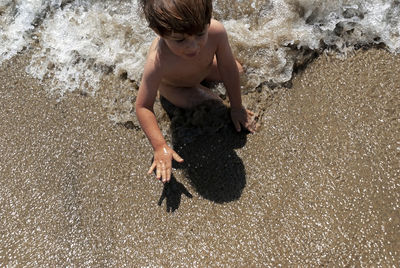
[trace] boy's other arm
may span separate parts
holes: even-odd
[[[240,78],[235,59],[232,53],[229,42],[226,30],[222,24],[216,21],[215,28],[218,42],[216,54],[218,70],[220,74],[222,80],[226,88],[227,92],[230,102],[232,108],[238,108],[242,107],[241,95],[240,88]]]
[[[241,131],[241,125],[253,133],[256,129],[256,125],[253,116],[254,114],[250,111],[244,108],[242,104],[239,73],[236,62],[231,50],[226,30],[221,23],[217,22],[215,28],[218,44],[216,53],[218,70],[222,80],[226,88],[231,107],[231,117],[237,131]]]

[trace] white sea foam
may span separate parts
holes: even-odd
[[[154,36],[147,28],[145,23],[138,15],[136,3],[125,2],[111,3],[100,2],[80,5],[74,4],[68,5],[43,22],[41,31],[41,51],[33,56],[32,64],[28,67],[28,72],[40,79],[44,78],[46,74],[52,73],[53,89],[59,90],[61,94],[66,91],[72,91],[78,88],[89,91],[95,90],[103,73],[112,70],[118,75],[125,72],[131,80],[139,80],[142,66],[147,52],[147,48]]]
[[[288,81],[291,77],[294,63],[293,56],[288,47],[305,48],[315,50],[326,48],[336,49],[338,52],[345,53],[357,46],[372,44],[381,42],[385,43],[390,51],[396,53],[400,52],[400,41],[399,37],[400,29],[400,18],[399,13],[400,5],[398,1],[318,1],[296,0],[290,1],[273,0],[269,1],[254,1],[252,7],[262,4],[263,9],[254,9],[251,15],[246,16],[243,12],[247,7],[240,7],[243,2],[239,0],[239,7],[233,8],[227,15],[225,9],[217,7],[216,12],[219,17],[226,20],[225,25],[233,41],[233,46],[239,58],[248,68],[248,73],[252,78],[252,86],[264,81],[272,81],[278,83]]]
[[[35,27],[35,23],[44,16],[44,13],[51,8],[58,8],[62,2],[61,0],[0,0],[0,15],[1,13],[0,22],[0,63],[12,57],[32,42],[31,33]]]
[[[126,73],[130,79],[139,81],[148,47],[155,35],[147,28],[145,20],[140,16],[136,0],[103,1],[99,0],[0,0],[0,64],[33,43],[36,37],[38,44],[38,49],[34,54],[27,72],[41,80],[51,79],[50,90],[62,95],[67,91],[72,91],[79,88],[88,92],[95,92],[102,75],[111,71],[118,75]],[[245,86],[250,90],[261,83],[270,81],[280,83],[290,80],[296,59],[296,49],[308,49],[313,50],[332,49],[344,54],[357,46],[384,42],[390,52],[400,53],[400,4],[398,0],[335,0],[331,1],[319,0],[214,0],[214,16],[223,22],[229,33],[232,47],[236,55],[246,68],[248,80]]]

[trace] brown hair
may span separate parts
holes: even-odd
[[[161,36],[167,36],[173,33],[183,33],[192,35],[197,34],[203,31],[206,25],[210,23],[212,14],[212,0],[141,0],[141,5],[145,16],[150,28],[152,29]]]

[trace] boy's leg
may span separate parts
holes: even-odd
[[[197,86],[192,88],[180,88],[168,86],[164,86],[159,87],[160,94],[164,97],[170,102],[176,106],[182,108],[192,108],[208,100],[213,100],[222,101],[222,99],[208,88],[202,85]],[[204,80],[209,81],[219,82],[222,80],[219,74],[216,57],[214,57],[212,66],[208,76]],[[241,64],[236,60],[236,64],[238,68],[239,74],[243,74],[243,68]]]
[[[178,107],[187,109],[192,108],[208,100],[213,100],[222,101],[222,99],[214,93],[208,88],[201,85],[196,86],[198,87],[188,88],[180,88],[167,86],[163,86],[159,89],[161,96],[165,97],[168,101]]]
[[[214,82],[221,82],[222,80],[220,76],[219,71],[217,65],[217,60],[215,56],[214,55],[213,63],[210,71],[208,76],[204,79],[207,81]],[[236,64],[240,75],[243,74],[244,71],[242,66],[236,59]]]

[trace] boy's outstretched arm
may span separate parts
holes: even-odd
[[[156,175],[157,179],[161,179],[163,183],[167,182],[171,179],[172,165],[172,159],[178,162],[183,162],[183,159],[171,148],[167,144],[159,128],[153,109],[154,102],[157,94],[157,90],[161,79],[161,75],[155,66],[154,61],[150,57],[145,66],[142,79],[136,101],[136,114],[141,126],[152,146],[154,151],[154,160],[148,172],[150,175],[156,168]]]
[[[256,125],[253,112],[250,111],[244,108],[242,104],[239,72],[233,55],[230,46],[226,30],[221,23],[217,22],[215,26],[216,33],[218,36],[218,46],[216,54],[218,70],[222,80],[226,88],[230,102],[231,110],[231,117],[237,131],[240,131],[242,126],[249,130],[253,134],[256,130]]]

